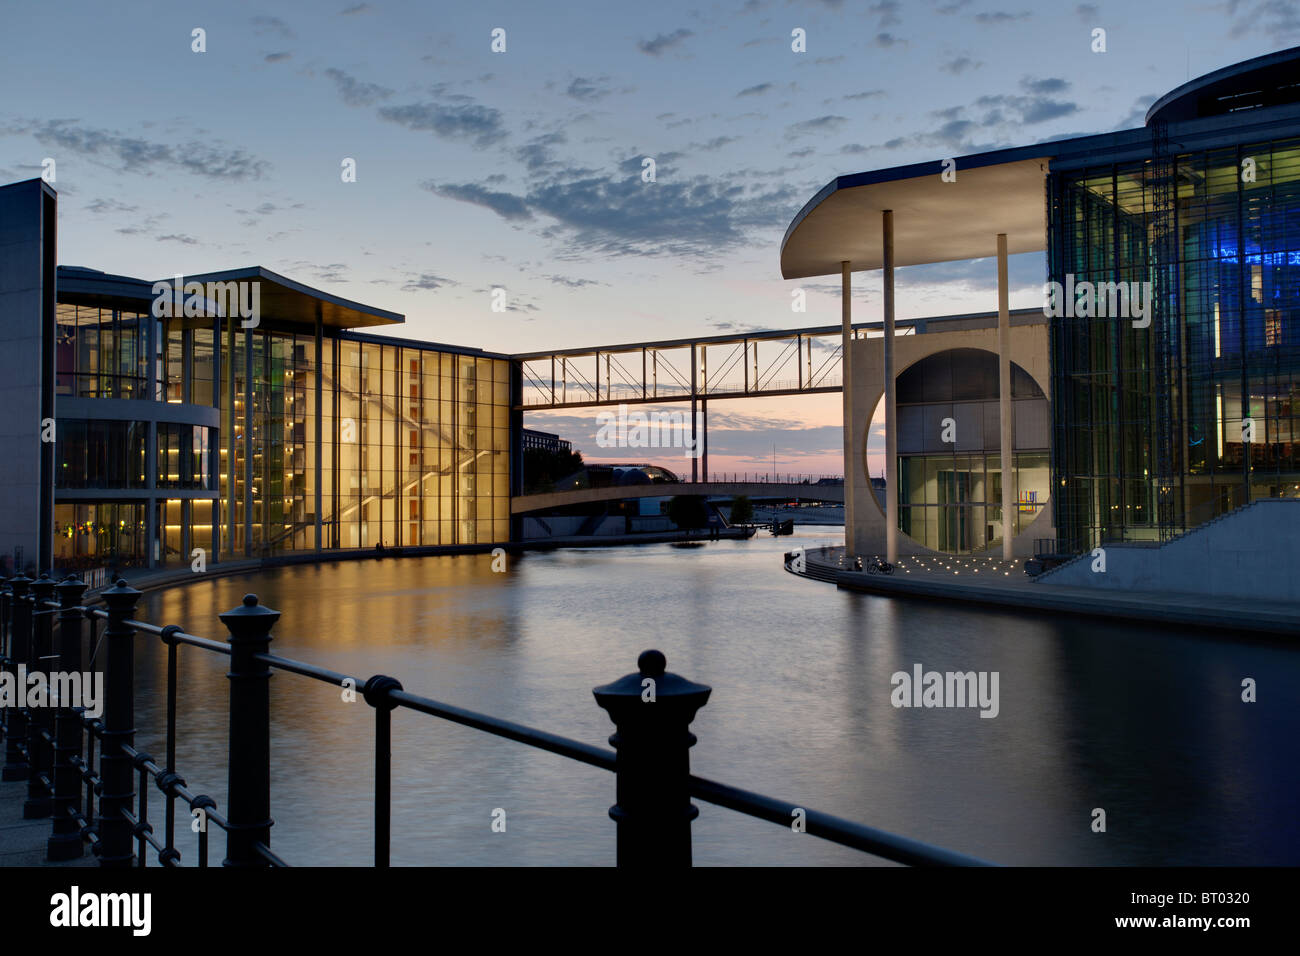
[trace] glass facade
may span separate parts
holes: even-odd
[[[929,357],[912,365],[897,377],[899,529],[928,549],[952,553],[978,553],[1001,545],[1003,531],[998,358],[994,353],[974,349],[953,349]],[[1047,504],[1049,490],[1048,405],[1044,393],[1024,370],[1012,364],[1012,400],[1016,425],[1012,479],[1018,504],[1010,525],[1013,536],[1025,530]]]
[[[55,503],[54,555],[59,569],[80,570],[98,567],[131,567],[144,565],[147,552],[146,505],[142,502],[105,502],[101,503]]]
[[[1058,535],[1069,550],[1080,551],[1114,540],[1163,540],[1258,497],[1300,495],[1300,173],[1300,140],[1290,138],[1197,152],[1164,151],[1156,135],[1151,158],[1049,174],[1049,269],[1055,282],[1150,282],[1152,307],[1150,327],[1135,327],[1130,316],[1063,316],[1051,319],[1054,409],[1053,470]]]
[[[223,429],[228,435],[233,412],[233,467],[228,443],[223,443],[221,493],[223,526],[230,529],[222,551],[239,555],[248,539],[252,553],[313,549],[316,541],[316,421],[320,417],[320,507],[323,548],[360,548],[479,544],[509,540],[509,361],[343,337],[322,341],[319,410],[314,337],[271,332],[251,334],[252,408],[246,409],[245,365],[247,345],[233,367],[235,390],[232,406],[228,379],[221,384]],[[251,425],[247,461],[243,431]]]
[[[510,540],[510,361],[324,328],[319,345],[311,322],[303,333],[270,313],[250,330],[209,317],[155,318],[144,300],[135,311],[63,302],[58,305],[57,393],[66,399],[147,398],[181,408],[162,416],[147,406],[136,421],[60,416],[56,449],[57,552],[61,565],[80,567],[111,561],[119,566],[189,562],[193,548],[218,549],[208,561],[309,550],[322,549],[362,549],[488,544]]]
[[[56,310],[56,394],[86,398],[146,398],[148,349],[146,339],[149,317],[147,313],[92,306],[59,303]]]

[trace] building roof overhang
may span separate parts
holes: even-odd
[[[259,266],[182,277],[185,282],[227,282],[258,281],[261,312],[279,322],[313,326],[319,317],[325,327],[343,329],[394,325],[404,323],[404,315],[375,308],[312,288]],[[171,281],[172,276],[157,281]]]
[[[1009,254],[1044,251],[1046,232],[1045,178],[1055,149],[1041,146],[1017,148],[956,158],[952,167],[936,161],[839,177],[826,185],[794,218],[781,244],[781,268],[784,279],[839,274],[843,261],[849,261],[851,271],[883,269],[882,211],[894,210],[894,265],[901,266],[979,258],[996,254],[996,235],[1006,233]],[[956,174],[944,180],[945,168]]]
[[[299,283],[259,266],[182,276],[182,283],[258,282],[259,312],[277,327],[304,326],[313,328],[318,315],[325,327],[339,329],[392,326],[404,323],[404,316],[345,299]],[[155,296],[153,291],[157,282],[174,283],[176,277],[170,276],[154,282],[76,266],[58,266],[58,292],[60,301],[90,304],[97,302],[146,311]],[[214,308],[209,300],[205,308]]]

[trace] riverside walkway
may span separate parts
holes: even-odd
[[[792,553],[785,555],[786,570],[848,590],[909,597],[948,600],[1042,612],[1080,614],[1117,620],[1204,627],[1250,633],[1300,635],[1300,608],[1293,602],[1248,601],[1245,607],[1215,597],[1182,592],[1101,590],[1033,581],[1018,563],[983,557],[941,555],[907,556],[899,558],[892,575],[846,569],[843,546],[805,551],[803,573],[793,568]],[[874,559],[863,556],[864,566]]]
[[[98,865],[98,859],[89,852],[77,859],[57,864],[49,863],[46,856],[47,844],[51,831],[49,819],[23,819],[23,807],[28,795],[27,781],[0,781],[0,867],[43,866],[47,865],[92,867]]]

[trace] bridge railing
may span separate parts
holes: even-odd
[[[713,471],[699,477],[699,482],[728,483],[791,484],[817,485],[821,482],[837,485],[843,485],[843,475],[837,475],[802,473],[794,474],[790,473],[762,472],[721,472]],[[683,483],[694,483],[686,476]]]
[[[209,864],[209,826],[225,832],[227,867],[288,866],[271,848],[271,713],[268,681],[275,670],[361,694],[374,711],[374,865],[390,865],[392,778],[391,713],[399,707],[452,722],[615,773],[616,803],[608,813],[616,821],[616,861],[619,866],[647,868],[691,865],[691,821],[698,813],[692,797],[896,862],[914,865],[985,865],[980,860],[785,801],[695,776],[689,771],[690,725],[712,689],[667,671],[664,655],[652,649],[639,655],[638,670],[592,691],[615,726],[613,751],[410,693],[396,679],[382,674],[365,679],[270,654],[271,632],[281,615],[247,594],[241,606],[218,616],[230,634],[223,642],[132,619],[140,593],[121,580],[99,595],[105,606],[81,606],[86,584],[73,576],[56,583],[45,573],[36,582],[18,574],[0,587],[0,667],[9,675],[42,673],[48,687],[101,663],[105,690],[102,715],[91,716],[73,694],[2,710],[5,750],[4,781],[27,781],[26,817],[51,819],[48,859],[63,862],[82,856],[87,844],[105,867],[144,867],[152,854],[161,866],[182,866],[177,831],[195,834],[198,866]],[[175,766],[178,728],[177,665],[181,647],[229,657],[228,805],[222,813],[213,797],[193,791]],[[167,651],[165,754],[161,762],[137,745],[135,722],[135,647],[141,635],[162,641]],[[160,824],[150,817],[150,783],[164,799]],[[178,818],[178,801],[188,812]]]

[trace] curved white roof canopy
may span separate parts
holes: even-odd
[[[1046,207],[1045,180],[1051,150],[1037,156],[1032,146],[956,158],[954,181],[943,181],[944,164],[940,161],[840,177],[828,184],[804,207],[788,228],[781,250],[781,274],[788,279],[838,274],[845,259],[853,272],[883,269],[881,212],[893,209],[895,266],[903,266],[995,256],[997,234],[1007,233],[1009,255],[1046,249]]]

